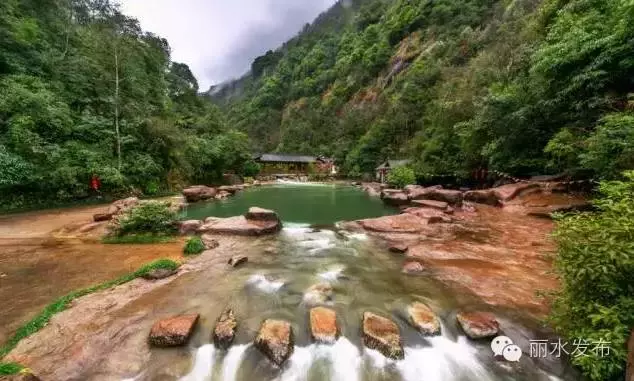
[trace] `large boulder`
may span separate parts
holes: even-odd
[[[269,221],[279,222],[279,218],[276,212],[274,211],[257,207],[251,207],[245,215],[245,219],[253,221],[264,221],[271,222]]]
[[[496,336],[499,332],[499,324],[496,318],[493,314],[484,312],[459,312],[457,315],[457,321],[465,333],[472,339],[482,339]]]
[[[424,335],[436,335],[440,334],[440,330],[441,328],[439,319],[433,311],[425,304],[419,302],[415,302],[407,307],[407,312],[410,323]]]
[[[323,282],[314,285],[308,288],[305,292],[303,298],[304,303],[309,306],[313,306],[326,303],[332,300],[333,292],[333,288],[331,284],[327,282]]]
[[[203,224],[203,221],[199,220],[187,220],[185,221],[181,221],[179,224],[179,233],[182,235],[194,235]]]
[[[381,192],[381,198],[386,204],[395,206],[406,205],[410,202],[406,193],[400,190],[386,189]]]
[[[182,192],[183,195],[188,202],[195,202],[212,199],[216,196],[217,190],[214,188],[202,185],[196,185],[184,189]]]
[[[452,205],[461,205],[463,198],[463,192],[458,190],[436,189],[430,189],[417,198],[419,200],[432,200],[445,202]]]
[[[139,199],[136,197],[129,197],[124,199],[118,200],[112,203],[105,212],[95,214],[92,219],[96,222],[107,221],[113,219],[115,216],[120,215],[139,204]]]
[[[180,346],[185,344],[188,340],[199,318],[199,314],[187,314],[163,319],[158,321],[152,326],[149,337],[149,343],[154,346],[163,347]]]
[[[292,355],[294,347],[294,338],[291,326],[289,322],[280,320],[267,319],[262,324],[254,343],[255,347],[271,360],[276,366],[282,366],[285,361]]]
[[[468,201],[476,203],[485,204],[493,206],[499,205],[499,201],[496,195],[493,191],[489,189],[483,190],[477,190],[469,191],[464,194],[464,201]]]
[[[530,190],[534,191],[540,188],[541,186],[539,183],[523,182],[516,183],[504,185],[491,189],[495,195],[497,199],[503,202],[507,202],[521,195],[526,193]]]
[[[405,191],[407,192],[408,196],[411,200],[425,199],[426,195],[434,191],[442,189],[442,186],[438,185],[429,187],[424,187],[417,185],[409,185],[405,187]]]
[[[327,343],[334,343],[338,336],[339,332],[336,320],[336,312],[331,309],[323,307],[315,307],[310,310],[310,322],[311,336],[316,342]]]
[[[223,185],[225,186],[220,186],[218,189],[218,191],[223,192],[223,191],[228,193],[231,194],[235,194],[235,193],[244,189],[244,186],[240,185]]]
[[[364,345],[370,349],[374,349],[380,352],[385,356],[389,358],[399,360],[404,358],[404,353],[401,341],[400,332],[399,328],[392,320],[375,314],[371,312],[364,312],[363,316],[362,331]]]
[[[213,332],[213,340],[215,345],[220,348],[224,349],[228,349],[235,337],[237,326],[237,321],[235,317],[232,309],[226,309],[220,316],[217,322]]]
[[[418,233],[425,229],[426,220],[413,214],[407,213],[370,219],[359,220],[358,223],[361,227],[369,231],[377,232],[398,233]]]
[[[249,236],[257,236],[276,233],[281,230],[282,224],[276,213],[268,210],[257,208],[251,208],[249,212],[244,216],[240,216],[211,220],[207,222],[197,230],[200,233],[206,233],[225,234]]]

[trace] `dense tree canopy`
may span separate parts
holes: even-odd
[[[249,157],[247,137],[243,134],[226,130],[224,117],[218,108],[197,94],[198,84],[187,65],[171,61],[167,40],[141,30],[137,21],[124,15],[109,0],[7,0],[0,3],[0,192],[5,207],[17,206],[32,199],[66,199],[87,196],[92,175],[100,177],[103,191],[116,193],[135,190],[150,193],[186,182],[217,179],[224,171],[239,171]]]
[[[598,177],[611,178],[633,166],[634,58],[634,5],[629,0],[356,0],[339,2],[285,45],[255,60],[252,75],[239,80],[242,95],[228,99],[229,120],[251,136],[258,150],[297,151],[333,155],[348,173],[368,172],[387,157],[414,159],[417,176],[438,174],[465,175],[475,168],[485,167],[518,175],[563,171],[590,170]]]

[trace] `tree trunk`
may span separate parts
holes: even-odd
[[[116,136],[117,152],[118,168],[120,171],[122,166],[121,147],[121,142],[119,120],[119,65],[118,48],[115,44],[114,52],[115,64],[115,97],[114,101],[115,105],[115,128]]]

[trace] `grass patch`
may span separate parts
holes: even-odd
[[[114,236],[107,236],[102,239],[102,243],[109,244],[144,244],[167,243],[174,242],[177,237],[168,235],[144,234],[132,234],[134,235]]]
[[[189,238],[184,247],[183,251],[185,256],[201,254],[205,249],[205,246],[201,238],[196,236]]]
[[[165,259],[161,259],[143,266],[136,271],[113,280],[100,284],[72,292],[56,300],[47,306],[34,318],[18,329],[14,335],[4,346],[0,348],[0,358],[2,358],[15,348],[19,341],[29,336],[43,328],[50,320],[52,316],[67,309],[71,302],[80,297],[126,283],[145,274],[154,269],[164,269],[175,270],[181,265],[173,260]],[[7,364],[9,369],[11,364]]]
[[[0,363],[0,376],[11,375],[17,374],[23,370],[25,368],[21,365],[16,363]]]

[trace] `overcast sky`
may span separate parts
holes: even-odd
[[[311,21],[333,4],[337,0],[118,0],[124,14],[138,18],[143,29],[159,35],[167,39],[172,49],[172,59],[189,65],[199,82],[201,90],[206,90],[210,86],[241,75],[248,70],[253,59],[269,50],[277,47],[301,30],[304,24]]]

